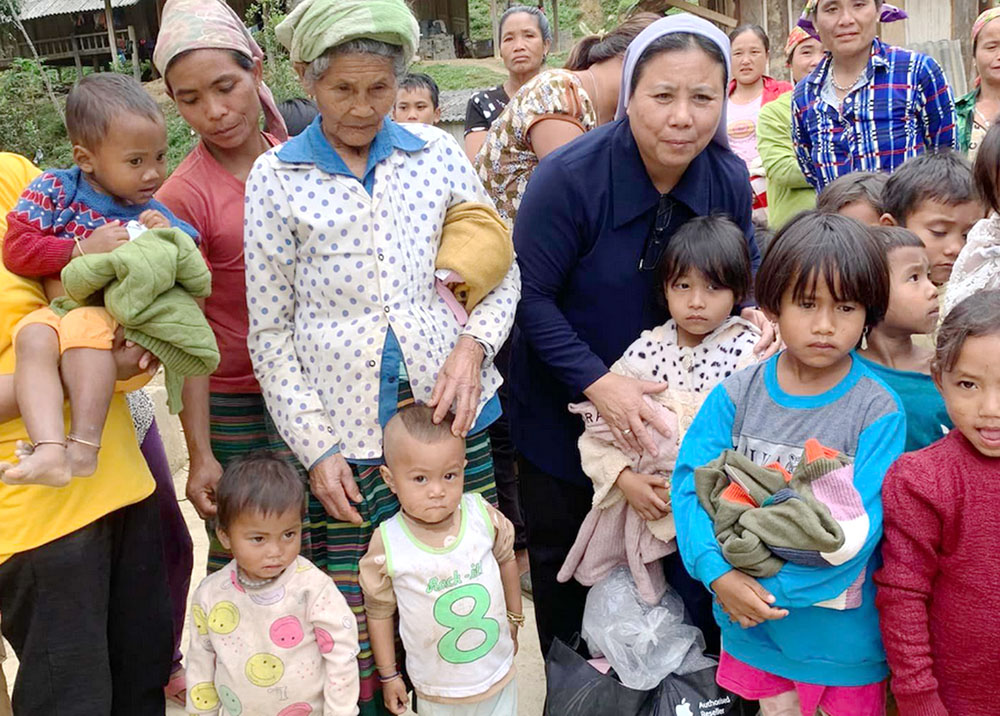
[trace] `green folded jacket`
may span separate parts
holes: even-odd
[[[775,576],[787,560],[810,566],[830,566],[846,541],[844,524],[833,515],[829,506],[814,495],[813,484],[817,479],[836,484],[833,492],[846,493],[853,470],[849,460],[834,451],[826,451],[816,443],[816,456],[803,456],[793,475],[773,466],[761,467],[734,450],[726,450],[717,459],[695,470],[695,486],[698,499],[713,521],[715,534],[725,559],[735,568],[755,577]]]
[[[211,276],[203,257],[192,239],[180,229],[147,230],[127,244],[109,253],[84,255],[72,260],[62,271],[61,279],[67,295],[52,301],[52,309],[61,315],[79,306],[101,304],[102,290],[104,308],[123,328],[125,338],[147,349],[159,359],[165,371],[168,406],[172,414],[183,410],[182,391],[185,377],[213,374],[219,363],[220,355],[214,334],[195,298],[205,298],[211,293]]]

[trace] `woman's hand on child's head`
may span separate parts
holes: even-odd
[[[743,628],[750,628],[758,625],[766,620],[775,620],[783,618],[789,614],[787,610],[771,606],[775,600],[774,596],[767,592],[757,580],[738,570],[733,569],[713,581],[710,586],[722,608],[728,614],[732,621],[738,622]]]
[[[406,687],[403,679],[400,677],[382,684],[383,696],[385,706],[392,714],[404,714],[408,707],[408,701]]]
[[[672,437],[672,432],[663,417],[655,412],[644,399],[644,395],[659,393],[667,388],[667,383],[644,381],[608,372],[584,390],[585,396],[593,402],[611,430],[617,446],[624,451],[636,455],[646,452],[654,456],[659,454],[656,443],[647,429],[647,425],[658,431],[665,437]]]
[[[622,491],[628,503],[644,519],[648,521],[654,521],[666,516],[670,512],[669,495],[669,481],[661,476],[637,473],[627,467],[619,476],[616,484]]]
[[[108,253],[129,242],[128,230],[119,221],[115,220],[107,223],[94,230],[88,237],[79,241],[73,253],[74,257],[81,255]]]
[[[143,224],[147,229],[157,229],[170,228],[170,223],[164,214],[157,210],[153,209],[149,209],[139,214],[139,222]]]
[[[772,323],[760,309],[747,307],[743,309],[741,313],[742,318],[753,324],[761,330],[762,335],[754,349],[760,360],[765,360],[779,351],[782,345],[780,334],[777,323]]]

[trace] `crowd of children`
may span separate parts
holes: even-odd
[[[993,127],[981,142],[975,167],[948,150],[907,160],[892,176],[858,172],[832,181],[819,196],[818,209],[794,216],[774,237],[754,278],[742,231],[724,216],[695,217],[676,233],[659,260],[657,277],[671,320],[640,335],[610,370],[667,387],[644,398],[669,427],[655,452],[623,450],[590,403],[569,406],[585,420],[580,459],[595,488],[594,505],[560,577],[593,585],[616,563],[628,563],[642,597],[654,603],[665,590],[664,560],[682,560],[690,581],[670,580],[719,659],[718,684],[759,703],[762,714],[884,715],[889,684],[902,715],[993,714],[1000,584],[996,569],[1000,418],[1000,127]],[[402,715],[414,690],[421,715],[517,714],[516,651],[523,617],[511,522],[476,494],[464,494],[465,444],[424,405],[402,407],[384,428],[382,479],[399,500],[400,513],[380,525],[359,568],[371,640],[386,709]],[[202,582],[193,596],[187,663],[187,709],[196,714],[356,714],[359,690],[357,622],[335,583],[299,554],[304,490],[296,470],[269,454],[253,454],[229,464],[218,485],[216,534],[234,560]],[[150,230],[170,245],[176,268],[160,293],[182,290],[190,301],[206,293],[178,267],[208,272],[195,249],[196,232],[151,198],[165,178],[166,131],[160,111],[136,83],[117,75],[96,75],[81,82],[68,99],[67,118],[77,167],[45,172],[31,184],[10,216],[2,254],[10,272],[44,279],[49,300],[61,297],[60,271],[101,254],[122,255]],[[110,350],[121,322],[109,305],[33,312],[15,328],[17,365],[13,380],[0,382],[3,417],[22,415],[31,438],[14,465],[0,465],[3,482],[59,487],[95,471],[102,428],[118,372]],[[434,124],[440,117],[438,87],[426,74],[403,78],[392,114],[397,121]],[[784,349],[763,361],[753,353],[761,330],[739,317],[739,307],[752,299],[779,331]],[[181,351],[210,373],[212,346],[197,346],[187,333],[148,344],[169,369]],[[757,537],[753,563],[733,549],[722,514],[767,514],[746,530]],[[70,409],[70,433],[64,432],[64,386]],[[825,532],[804,523],[803,514],[823,521]],[[172,301],[165,309],[174,319],[185,310]]]

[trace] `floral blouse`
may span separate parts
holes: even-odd
[[[593,103],[575,74],[566,70],[557,69],[542,73],[526,84],[511,99],[503,113],[495,119],[488,132],[487,138],[474,163],[484,187],[495,203],[499,214],[512,226],[529,179],[539,160],[530,143],[529,132],[536,123],[545,119],[557,119],[573,123],[586,133],[597,126],[597,114]]]

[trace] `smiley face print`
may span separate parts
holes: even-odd
[[[257,653],[248,660],[245,667],[245,673],[249,681],[256,686],[263,687],[269,687],[274,685],[282,678],[284,671],[284,664],[278,657],[267,653]]]
[[[228,715],[229,716],[241,716],[243,709],[241,701],[231,689],[224,685],[218,685],[218,692],[219,698]]]
[[[202,682],[193,686],[189,691],[189,696],[192,704],[200,711],[210,710],[218,707],[219,703],[219,698],[214,684],[210,682]]]
[[[203,609],[198,605],[196,604],[192,606],[192,618],[195,628],[199,635],[204,636],[208,636],[208,619]]]
[[[287,649],[295,646],[303,640],[304,636],[303,630],[300,622],[297,617],[289,615],[275,620],[270,627],[269,634],[271,640],[276,646]]]
[[[224,635],[233,632],[238,626],[240,619],[239,611],[233,603],[229,601],[223,601],[216,604],[212,609],[208,616],[208,627],[215,633]]]

